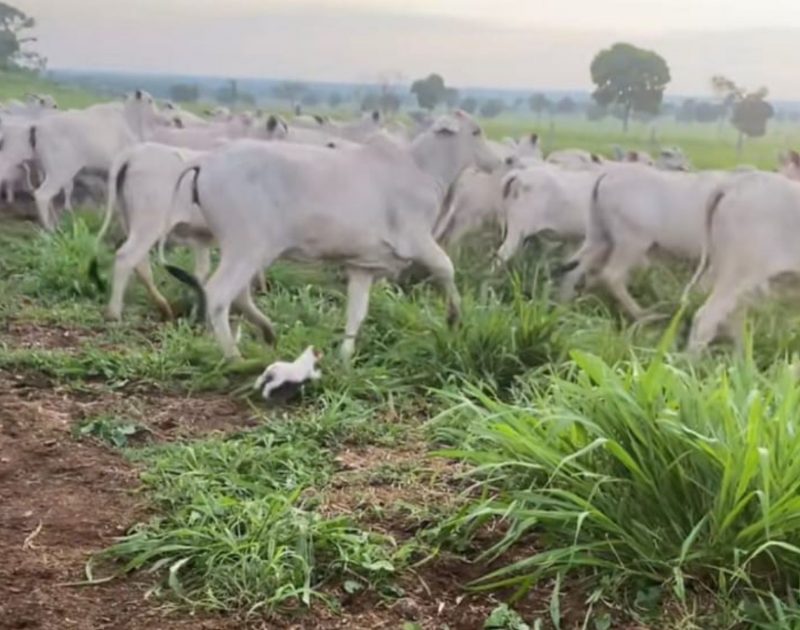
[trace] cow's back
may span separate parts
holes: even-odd
[[[36,147],[37,157],[43,161],[46,171],[49,166],[48,162],[71,161],[83,168],[108,169],[114,157],[121,151],[135,142],[135,137],[123,118],[121,108],[97,106],[86,110],[65,112],[48,117],[36,125]]]
[[[198,191],[201,207],[211,206],[214,210],[205,213],[211,229],[218,236],[224,248],[226,240],[239,247],[243,243],[270,239],[276,249],[298,258],[348,259],[352,256],[379,258],[387,240],[418,213],[423,212],[432,229],[437,212],[435,187],[420,174],[413,161],[399,149],[387,142],[337,149],[279,142],[275,143],[241,140],[211,154],[203,161],[198,181]]]

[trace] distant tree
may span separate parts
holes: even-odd
[[[446,89],[444,79],[439,75],[434,73],[429,75],[427,78],[414,81],[411,86],[410,91],[416,96],[419,106],[425,109],[432,110],[439,104],[446,99]]]
[[[461,101],[460,105],[460,109],[470,114],[474,114],[478,107],[478,101],[473,97],[466,97]]]
[[[491,118],[495,117],[504,111],[506,107],[505,102],[499,98],[491,98],[484,102],[480,107],[480,115],[487,118]]]
[[[399,110],[402,103],[400,96],[392,91],[381,93],[378,99],[378,106],[383,114],[391,114],[395,113]]]
[[[528,102],[530,110],[537,115],[537,118],[541,118],[541,115],[546,112],[550,112],[552,108],[552,104],[548,97],[542,94],[532,94]]]
[[[236,80],[230,79],[227,84],[216,91],[215,95],[218,102],[228,105],[233,105],[238,102],[239,98],[238,84]]]
[[[452,88],[445,88],[444,100],[448,108],[454,108],[458,105],[459,99],[460,94],[458,89]]]
[[[599,121],[605,118],[608,113],[607,108],[596,103],[593,102],[588,104],[586,108],[586,116],[589,121]]]
[[[712,78],[712,90],[723,99],[723,107],[729,110],[731,115],[730,120],[739,133],[737,144],[737,151],[741,152],[745,136],[750,138],[761,137],[766,134],[768,120],[775,116],[775,111],[771,104],[765,100],[769,92],[765,86],[753,91],[749,91],[726,77],[718,75]]]
[[[312,90],[307,90],[301,97],[301,102],[303,106],[309,107],[313,107],[317,106],[320,102],[320,97],[318,93]]]
[[[238,92],[236,102],[247,106],[252,107],[256,105],[256,99],[254,95],[250,93],[246,92]]]
[[[380,98],[378,94],[374,92],[368,92],[362,97],[360,106],[362,111],[371,111],[379,109],[380,105]]]
[[[169,92],[171,100],[178,102],[194,102],[198,100],[199,96],[199,89],[197,84],[175,84],[170,87]]]
[[[642,49],[626,43],[616,43],[611,48],[603,50],[596,55],[590,66],[592,80],[596,87],[592,97],[601,106],[618,105],[621,109],[623,130],[627,132],[631,112],[658,114],[664,91],[671,78],[669,69],[665,60],[655,52]]]
[[[0,1],[0,69],[31,69],[42,70],[46,64],[46,59],[36,52],[25,50],[25,45],[37,41],[35,37],[26,34],[26,32],[35,27],[35,20],[16,8]]]
[[[342,103],[343,99],[342,95],[338,92],[330,92],[327,97],[327,104],[332,108],[336,108]]]
[[[724,106],[717,104],[704,101],[696,104],[694,111],[694,118],[697,122],[708,123],[719,121],[725,114]]]
[[[695,99],[690,98],[684,100],[679,109],[676,111],[675,118],[678,122],[684,122],[688,123],[696,120],[696,111],[697,103]]]
[[[577,106],[573,99],[567,96],[558,101],[556,107],[556,111],[561,114],[570,114],[574,113],[577,108]]]
[[[296,107],[299,101],[308,89],[307,85],[301,82],[293,81],[285,81],[275,86],[272,91],[274,96],[279,99],[287,101],[294,108]]]
[[[378,77],[379,92],[378,97],[378,105],[376,109],[380,109],[384,116],[392,114],[398,111],[402,104],[402,98],[399,94],[399,85],[404,82],[404,75],[398,71],[384,71]]]

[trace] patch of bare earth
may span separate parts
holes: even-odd
[[[27,322],[12,320],[0,327],[0,342],[6,342],[10,347],[21,350],[53,350],[70,351],[79,349],[84,343],[91,340],[93,336],[92,331],[49,324],[43,325]]]
[[[66,585],[85,579],[84,567],[89,555],[109,545],[132,524],[148,518],[144,504],[134,493],[138,486],[138,471],[115,453],[91,441],[77,442],[70,435],[76,403],[55,392],[39,388],[0,370],[0,559],[0,629],[32,628],[69,630],[162,628],[166,630],[242,628],[234,619],[196,618],[185,615],[168,615],[155,601],[145,599],[148,581],[120,579],[101,586],[85,587]]]

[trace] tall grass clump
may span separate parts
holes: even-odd
[[[520,595],[545,578],[573,575],[624,591],[654,584],[668,588],[680,601],[708,588],[722,599],[743,592],[786,594],[800,580],[800,390],[791,366],[781,362],[766,374],[758,371],[750,357],[729,365],[707,366],[701,374],[660,352],[647,363],[635,357],[612,365],[589,353],[574,352],[569,373],[551,376],[545,388],[532,389],[511,403],[498,402],[475,391],[453,408],[450,417],[439,420],[440,437],[455,446],[443,454],[473,465],[471,475],[480,496],[448,523],[445,532],[469,537],[488,523],[504,522],[503,536],[480,554],[483,559],[497,559],[514,546],[513,558],[472,584],[479,589],[517,588]]]

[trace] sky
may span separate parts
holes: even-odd
[[[800,35],[800,4],[795,0],[129,0],[5,0],[37,18],[37,49],[48,57],[50,67],[243,77],[292,78],[310,81],[374,82],[384,74],[410,81],[436,70],[452,86],[540,89],[591,89],[588,67],[595,52],[619,40],[658,51],[669,63],[674,78],[667,92],[684,95],[707,95],[712,74],[727,74],[746,87],[768,86],[774,99],[800,99],[800,72],[796,61]]]

